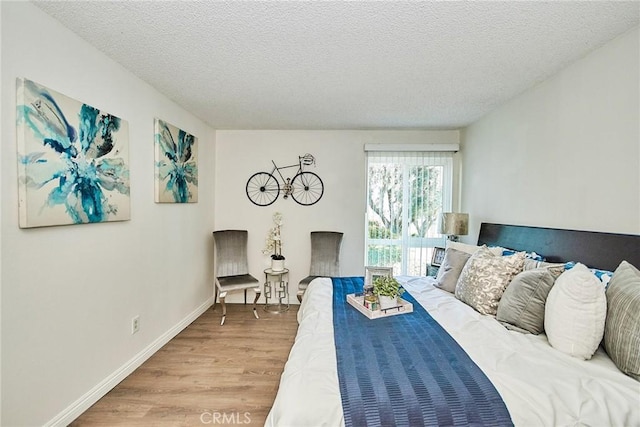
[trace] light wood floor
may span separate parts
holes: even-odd
[[[214,312],[210,309],[162,348],[134,372],[73,422],[70,426],[168,426],[239,425],[263,426],[276,394],[280,378],[297,330],[296,314],[298,306],[293,304],[288,312],[280,314],[267,313],[259,306],[259,321],[253,317],[250,304],[228,304],[226,324],[220,328],[221,309],[218,303]]]

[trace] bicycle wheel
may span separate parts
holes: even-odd
[[[264,172],[258,172],[250,177],[246,185],[246,193],[250,201],[256,205],[261,206],[267,206],[273,203],[278,198],[280,189],[278,181],[272,174]]]
[[[315,204],[321,199],[324,189],[323,183],[319,176],[312,172],[303,171],[297,174],[293,179],[291,183],[293,189],[291,195],[294,200],[301,205],[308,206]]]

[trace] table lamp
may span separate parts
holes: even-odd
[[[469,215],[466,213],[450,213],[443,213],[441,217],[440,226],[440,234],[447,235],[449,240],[454,241],[458,241],[458,236],[468,234],[468,225]]]

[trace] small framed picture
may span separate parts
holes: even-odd
[[[438,247],[434,247],[432,259],[431,264],[433,266],[440,267],[444,259],[445,253],[445,248]]]
[[[364,286],[365,288],[373,286],[373,281],[378,277],[382,276],[391,277],[393,274],[393,267],[385,267],[369,266],[365,266],[365,277]]]

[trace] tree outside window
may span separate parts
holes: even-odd
[[[370,156],[368,164],[368,178],[367,239],[366,264],[374,266],[394,266],[394,274],[422,275],[426,273],[426,265],[430,259],[433,246],[442,246],[443,238],[437,231],[437,221],[443,209],[450,210],[451,204],[451,156],[429,155],[431,153],[402,153],[389,157],[377,155]]]

